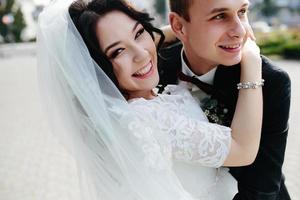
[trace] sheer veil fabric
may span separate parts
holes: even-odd
[[[97,200],[184,200],[193,200],[192,196],[184,190],[172,168],[170,146],[162,146],[160,141],[168,141],[157,130],[153,119],[149,116],[141,115],[130,110],[127,102],[114,85],[90,56],[86,46],[68,14],[68,8],[73,0],[55,0],[40,14],[37,44],[38,60],[38,78],[44,106],[47,113],[52,131],[55,135],[75,159],[78,165],[82,199]]]

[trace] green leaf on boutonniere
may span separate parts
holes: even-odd
[[[226,108],[225,104],[222,103],[216,99],[215,99],[208,97],[201,101],[202,106],[201,107],[207,117],[210,122],[219,124],[221,125],[230,126],[231,122],[229,119],[228,114],[228,108]]]

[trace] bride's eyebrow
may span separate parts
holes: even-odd
[[[140,23],[141,22],[136,22],[132,30],[132,32],[134,32]]]
[[[112,44],[105,48],[104,52],[105,56],[109,50],[110,49],[119,44],[121,42],[119,41],[113,43]]]
[[[109,50],[110,49],[119,44],[120,42],[121,41],[117,41],[111,44],[107,47],[105,48],[104,53],[104,54],[108,54],[107,53]],[[132,29],[132,32],[134,32],[140,23],[141,22],[136,22]]]

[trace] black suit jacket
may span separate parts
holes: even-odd
[[[239,192],[234,199],[249,200],[277,200],[290,199],[286,190],[286,195],[280,195],[285,197],[279,197],[281,187],[285,187],[282,178],[282,166],[284,159],[288,129],[288,123],[290,104],[290,94],[291,86],[289,77],[287,73],[273,64],[266,57],[262,56],[262,75],[265,80],[265,85],[263,88],[263,100],[264,104],[263,115],[262,135],[259,150],[256,159],[253,164],[243,167],[238,167],[230,168],[231,174],[235,177],[238,182],[238,188]],[[234,113],[238,95],[237,85],[240,81],[240,64],[233,66],[219,66],[215,74],[214,82],[214,86],[222,92],[224,97],[221,101],[226,102],[231,119]],[[181,58],[180,53],[182,48],[181,44],[178,43],[160,50],[159,68],[160,78],[160,84],[164,85],[177,83],[178,79],[176,75],[177,71],[181,69]]]

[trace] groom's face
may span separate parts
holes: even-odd
[[[196,59],[189,63],[200,63],[213,67],[219,64],[228,65],[238,64],[241,60],[241,50],[247,38],[247,32],[248,20],[247,16],[249,1],[247,0],[194,0],[189,10],[190,21],[183,20],[183,38],[181,38],[184,44],[186,53],[189,59]]]

